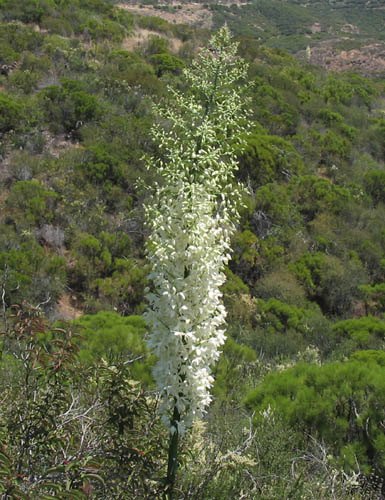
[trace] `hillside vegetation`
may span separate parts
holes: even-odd
[[[100,499],[160,498],[166,458],[167,433],[156,414],[158,403],[151,374],[154,360],[145,347],[146,326],[142,317],[148,270],[144,254],[145,233],[143,207],[149,196],[143,185],[158,181],[157,172],[145,169],[145,157],[158,154],[149,132],[154,119],[152,104],[166,96],[169,83],[187,92],[182,70],[207,41],[208,32],[153,16],[141,16],[102,0],[0,0],[0,307],[1,311],[0,406],[0,492],[5,499],[91,498]],[[251,98],[252,130],[244,150],[239,150],[238,180],[244,185],[240,224],[232,242],[233,253],[223,290],[228,316],[228,339],[215,370],[214,405],[184,440],[178,479],[178,499],[380,499],[384,472],[385,208],[385,82],[382,78],[326,71],[299,60],[275,45],[281,2],[260,2],[258,10],[270,27],[259,41],[246,30],[239,30],[243,15],[250,17],[258,4],[211,7],[218,25],[226,17],[239,39],[239,53],[249,64],[247,95]],[[289,36],[304,35],[315,11],[332,22],[353,22],[354,9],[361,9],[361,2],[334,2],[332,10],[322,2],[297,2],[285,2],[285,20],[296,19],[278,27]],[[379,23],[385,11],[366,1],[365,13],[375,11]]]
[[[306,58],[313,64],[336,70],[351,70],[366,74],[374,72],[385,75],[385,50],[383,29],[385,18],[383,1],[351,1],[337,0],[332,2],[325,0],[314,1],[296,0],[253,0],[233,2],[229,0],[192,2],[184,0],[179,2],[147,0],[139,3],[127,0],[120,3],[121,6],[146,15],[158,15],[172,22],[194,24],[202,28],[219,28],[225,21],[234,33],[240,36],[245,36],[258,40],[266,46],[285,49],[301,58]]]

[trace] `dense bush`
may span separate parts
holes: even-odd
[[[10,97],[9,97],[4,94],[0,94],[0,132],[5,133],[18,128],[18,127],[22,122],[24,117],[23,106]]]
[[[311,365],[303,363],[282,372],[270,373],[260,385],[248,395],[247,405],[258,413],[269,408],[279,414],[291,425],[302,432],[305,440],[307,436],[316,436],[332,447],[340,463],[347,471],[359,469],[369,475],[373,471],[382,477],[384,470],[383,458],[385,442],[383,431],[383,417],[381,409],[384,403],[384,370],[385,356],[383,352],[372,353],[363,351],[359,356],[353,357],[349,362],[331,363],[324,366]]]
[[[53,221],[55,216],[55,206],[58,196],[56,192],[47,189],[37,181],[32,180],[30,181],[20,181],[14,184],[7,199],[6,204],[8,210],[11,217],[13,217],[18,227],[29,227],[40,226],[44,223],[49,223]]]
[[[303,169],[303,164],[301,158],[290,143],[282,138],[265,134],[254,134],[247,139],[247,146],[240,158],[241,173],[246,178],[248,175],[255,185],[262,185],[269,182],[280,180],[288,180],[291,176],[300,174]]]
[[[184,64],[182,60],[170,54],[167,53],[161,54],[156,54],[151,57],[150,62],[154,65],[156,69],[156,75],[161,76],[166,72],[179,73],[184,66]]]
[[[164,460],[163,443],[166,435],[156,414],[156,400],[148,393],[143,392],[138,382],[132,379],[129,363],[116,360],[113,364],[102,361],[86,368],[77,359],[76,334],[67,327],[52,328],[44,321],[39,310],[24,307],[16,309],[16,315],[10,319],[9,329],[1,335],[0,386],[4,397],[0,405],[2,424],[0,435],[0,492],[12,498],[42,500],[47,498],[86,499],[92,493],[92,498],[150,498],[158,495],[160,484],[155,479]]]
[[[63,79],[61,82],[61,87],[55,85],[48,87],[41,92],[39,96],[44,114],[46,119],[54,131],[59,132],[63,130],[67,132],[71,132],[75,131],[87,122],[101,117],[102,113],[102,107],[97,97],[84,91],[81,83],[75,80]]]
[[[318,212],[323,212],[328,211],[334,213],[339,213],[345,208],[347,203],[351,198],[351,194],[348,189],[332,184],[329,180],[313,176],[308,175],[293,179],[291,185],[293,194],[293,198],[298,206],[299,211],[305,216],[308,221],[312,220]]]
[[[137,360],[130,363],[131,372],[134,378],[148,385],[152,384],[151,367],[152,361],[147,351],[145,343],[145,334],[147,330],[145,322],[143,318],[139,316],[134,316],[122,317],[115,312],[102,311],[94,315],[84,315],[74,323],[81,328],[78,329],[80,336],[79,349],[78,356],[82,363],[92,364],[103,359],[107,360],[111,363],[115,362],[120,359],[133,360]]]
[[[26,300],[35,305],[47,301],[48,307],[52,307],[63,292],[66,281],[65,259],[55,254],[51,255],[45,253],[42,247],[37,244],[26,233],[24,240],[17,248],[13,248],[0,251],[0,270],[2,277],[2,285],[4,292],[4,305],[11,306],[12,304]]]
[[[381,202],[385,203],[385,170],[377,170],[373,171],[367,173],[364,177],[364,185],[366,190],[373,200],[374,204],[377,204]]]
[[[372,316],[365,316],[357,319],[349,319],[337,322],[333,325],[332,329],[336,336],[337,343],[342,345],[338,348],[346,354],[362,349],[383,349],[385,345],[385,321]]]
[[[321,252],[317,252],[313,254],[306,253],[290,267],[296,274],[300,281],[305,285],[309,298],[313,298],[327,314],[340,314],[347,313],[352,307],[354,300],[361,297],[359,285],[364,284],[367,279],[365,271],[360,261],[353,258],[344,262],[337,258]]]

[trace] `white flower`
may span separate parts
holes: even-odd
[[[192,90],[189,97],[171,88],[172,100],[164,106],[157,106],[158,115],[171,125],[166,128],[154,127],[153,134],[166,161],[151,159],[148,166],[157,169],[164,182],[156,185],[153,202],[145,207],[146,220],[150,233],[147,243],[147,256],[151,266],[149,278],[152,282],[152,292],[147,295],[149,306],[145,316],[150,328],[148,346],[158,359],[153,372],[162,397],[161,410],[168,425],[175,404],[182,416],[177,429],[182,434],[196,416],[200,418],[211,401],[210,390],[214,381],[211,375],[211,366],[218,358],[225,339],[224,325],[226,314],[220,289],[225,280],[223,268],[230,259],[230,241],[238,215],[236,201],[239,191],[234,185],[234,172],[237,168],[235,146],[243,142],[245,117],[242,113],[242,100],[237,90],[229,89],[246,75],[246,64],[236,57],[237,44],[232,43],[228,28],[222,28],[211,41],[216,51],[203,50],[191,70],[185,70],[184,75]],[[208,102],[211,108],[206,112]]]

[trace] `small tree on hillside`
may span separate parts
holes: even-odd
[[[161,181],[156,186],[153,198],[146,208],[146,217],[150,235],[147,242],[147,254],[151,267],[152,292],[147,295],[149,306],[146,317],[151,329],[148,344],[158,360],[154,370],[154,375],[162,397],[161,410],[166,424],[170,429],[169,463],[166,485],[166,495],[171,498],[177,463],[178,438],[191,424],[194,418],[200,417],[211,400],[210,389],[213,383],[211,367],[218,358],[225,339],[224,325],[226,314],[222,301],[220,288],[225,280],[223,269],[230,258],[230,240],[238,216],[239,190],[234,179],[237,164],[235,151],[242,144],[248,128],[245,107],[246,99],[242,98],[239,83],[246,78],[247,64],[236,56],[237,44],[232,42],[228,27],[223,27],[210,41],[209,46],[201,51],[191,68],[183,70],[187,89],[183,92],[171,88],[168,103],[156,107],[159,120],[152,133],[159,147],[159,157],[150,159],[149,166],[158,172]]]

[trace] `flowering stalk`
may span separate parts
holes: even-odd
[[[211,39],[209,47],[201,51],[191,68],[183,71],[188,90],[185,94],[170,88],[170,101],[164,106],[158,106],[156,110],[164,125],[153,126],[153,135],[159,146],[160,158],[149,160],[148,167],[157,169],[162,183],[156,184],[153,201],[146,206],[146,219],[150,234],[147,243],[147,254],[151,267],[149,278],[152,283],[152,292],[147,295],[149,307],[145,315],[151,331],[148,341],[149,348],[157,357],[154,376],[161,394],[161,412],[171,434],[168,474],[168,488],[172,491],[177,461],[178,436],[190,427],[194,418],[201,417],[211,400],[210,390],[213,383],[211,367],[218,359],[225,337],[224,325],[226,314],[220,289],[225,280],[223,269],[230,259],[230,240],[235,228],[239,190],[233,177],[237,167],[235,149],[241,145],[248,128],[245,111],[245,99],[241,98],[238,83],[246,77],[247,64],[236,56],[237,44],[232,42],[228,28],[224,27]]]

